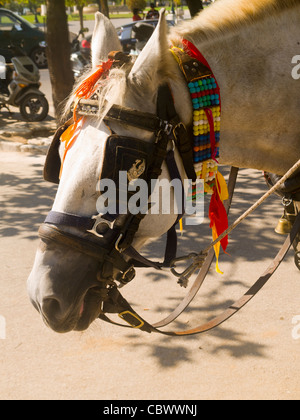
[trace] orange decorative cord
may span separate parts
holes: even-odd
[[[60,171],[60,177],[61,177],[63,165],[66,155],[68,151],[74,143],[78,136],[82,128],[85,121],[84,117],[77,118],[76,111],[79,100],[83,98],[87,99],[92,96],[96,88],[97,81],[101,78],[106,78],[113,63],[113,61],[109,59],[107,62],[103,62],[100,66],[98,66],[97,70],[94,72],[82,82],[75,92],[76,100],[74,105],[73,116],[74,123],[67,128],[60,138],[61,142],[65,142],[65,148]]]
[[[103,62],[94,73],[85,79],[77,89],[75,92],[76,97],[80,99],[83,98],[87,99],[94,93],[97,81],[101,78],[106,78],[113,63],[113,61],[109,59],[107,62]]]

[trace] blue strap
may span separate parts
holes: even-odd
[[[74,215],[69,213],[65,213],[54,211],[50,211],[47,216],[44,222],[45,223],[57,225],[71,226],[81,230],[91,230],[95,222],[92,218],[88,217]]]

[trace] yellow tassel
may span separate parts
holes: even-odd
[[[216,272],[220,274],[225,274],[220,270],[219,265],[219,260],[220,246],[220,242],[218,242],[215,246],[214,244],[214,248],[216,259],[216,264],[215,268]],[[212,230],[212,234],[213,240],[215,240],[219,237],[218,236],[215,225],[213,225]]]
[[[220,199],[222,200],[222,202],[228,199],[229,195],[227,185],[225,180],[222,174],[218,171],[217,174],[217,180],[218,182],[216,184]]]
[[[183,234],[183,226],[182,217],[179,221],[179,228],[181,233],[181,237]]]

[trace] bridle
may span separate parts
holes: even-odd
[[[38,231],[42,240],[58,243],[90,256],[99,262],[99,271],[98,275],[101,304],[99,319],[118,325],[127,326],[110,321],[106,313],[116,313],[128,323],[127,327],[138,328],[144,331],[180,336],[201,333],[217,326],[233,315],[250,300],[267,281],[282,261],[300,229],[300,217],[298,216],[291,233],[271,265],[243,297],[214,319],[193,329],[181,332],[161,331],[159,328],[170,323],[186,308],[201,286],[214,258],[214,253],[211,249],[207,255],[189,255],[194,262],[193,271],[202,267],[188,295],[169,317],[153,325],[150,324],[137,314],[123,297],[118,289],[135,278],[135,267],[152,267],[159,270],[164,266],[171,267],[173,273],[177,274],[174,268],[176,260],[176,222],[168,232],[168,236],[164,261],[159,263],[148,260],[138,253],[132,246],[133,239],[145,214],[107,215],[98,214],[90,218],[76,215],[51,211]],[[154,133],[154,141],[146,144],[142,140],[116,135],[109,136],[113,147],[117,143],[126,147],[133,143],[140,145],[142,150],[150,156],[145,181],[149,184],[152,179],[157,179],[161,173],[162,164],[166,161],[171,179],[180,178],[174,155],[174,149],[169,146],[173,143],[179,152],[188,178],[195,182],[196,176],[193,166],[193,153],[188,131],[176,113],[171,93],[168,85],[163,85],[158,89],[156,114],[146,113],[114,105],[108,112],[105,118],[107,125],[112,121],[140,128]],[[57,159],[55,152],[57,141],[71,122],[68,122],[58,130],[54,138],[54,150],[50,146],[44,172],[46,178],[58,179],[48,167],[47,160]],[[89,100],[79,102],[79,111],[84,115],[97,114],[97,103]],[[239,168],[232,168],[229,180],[229,198],[226,204],[226,211],[229,212],[237,174]],[[82,235],[67,232],[61,226],[76,228]]]
[[[98,275],[103,302],[108,300],[110,292],[116,281],[121,285],[125,285],[135,277],[135,266],[145,266],[160,269],[164,266],[170,266],[171,262],[176,256],[176,233],[175,226],[181,215],[177,216],[177,221],[168,232],[168,236],[164,261],[160,263],[151,261],[141,256],[131,245],[137,231],[145,213],[120,215],[98,214],[90,218],[61,212],[50,211],[39,230],[39,236],[45,241],[53,241],[88,255],[100,262],[100,269]],[[174,155],[174,146],[176,146],[181,156],[186,172],[191,176],[192,182],[197,178],[193,169],[192,148],[187,130],[175,110],[171,92],[168,85],[163,85],[158,88],[157,103],[157,114],[146,113],[114,105],[105,116],[105,123],[109,125],[112,121],[140,128],[153,133],[154,137],[153,142],[147,142],[137,139],[114,134],[109,137],[107,149],[116,152],[116,145],[124,147],[126,151],[133,152],[137,150],[141,153],[146,152],[148,159],[145,179],[148,185],[160,176],[163,162],[166,162],[171,179],[181,179]],[[77,112],[86,115],[92,107],[93,103],[84,100],[79,103]],[[74,227],[82,233],[79,235],[65,231],[63,227]],[[56,136],[60,136],[67,126],[59,129]],[[47,172],[49,164],[46,159],[45,171]],[[53,159],[51,153],[48,159]],[[136,145],[136,150],[132,148]]]

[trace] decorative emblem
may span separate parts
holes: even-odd
[[[128,181],[130,182],[135,179],[139,178],[144,172],[146,167],[146,163],[145,159],[137,159],[130,169],[129,169],[127,173]]]

